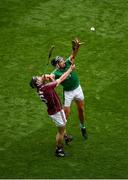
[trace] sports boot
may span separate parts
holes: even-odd
[[[73,139],[74,138],[70,135],[64,135],[65,144],[68,145],[69,145],[69,144]]]
[[[56,148],[55,155],[58,157],[64,157],[65,155],[65,151],[64,153],[63,147],[61,147],[57,146]]]

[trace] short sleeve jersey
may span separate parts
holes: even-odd
[[[53,81],[55,82],[46,83],[48,84],[43,84],[38,87],[37,88],[37,92],[40,97],[40,98],[47,106],[47,111],[49,115],[53,115],[60,111],[62,108],[62,107],[59,96],[57,94],[54,89],[56,87],[57,83],[57,81]]]
[[[71,91],[77,88],[79,85],[80,84],[79,81],[77,74],[75,70],[73,70],[69,75],[61,84],[63,87],[64,91]],[[69,57],[67,60],[66,58],[65,64],[65,68],[61,69],[56,69],[51,73],[55,75],[55,79],[57,79],[61,77],[69,68],[71,64]]]

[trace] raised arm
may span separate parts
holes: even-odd
[[[70,60],[72,64],[74,64],[75,58],[77,54],[81,43],[80,42],[78,38],[74,39],[76,40],[72,40],[72,52],[70,56]]]

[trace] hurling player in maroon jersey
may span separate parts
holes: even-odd
[[[37,89],[37,92],[40,98],[47,106],[47,110],[48,114],[52,119],[55,123],[58,128],[58,131],[56,137],[56,156],[60,157],[64,157],[65,155],[65,153],[63,149],[63,141],[66,130],[66,122],[67,122],[63,108],[59,97],[55,91],[55,87],[56,87],[69,76],[72,71],[75,67],[75,65],[71,65],[70,67],[59,79],[55,80],[51,79],[54,81],[50,82],[45,82],[51,80],[50,77],[50,75],[46,75],[33,77],[30,83],[31,87]]]

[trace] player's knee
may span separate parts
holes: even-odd
[[[70,108],[68,107],[64,107],[64,111],[67,119],[67,117],[68,117],[70,112]]]
[[[59,127],[58,133],[62,135],[64,135],[65,131],[66,126],[65,128],[65,126],[60,126],[62,127]]]

